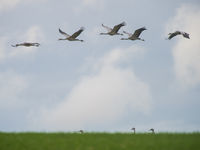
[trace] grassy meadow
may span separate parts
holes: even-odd
[[[6,133],[0,132],[0,150],[200,150],[200,133],[166,133],[148,134],[138,133],[140,134],[124,133],[85,133],[81,134],[77,133]]]

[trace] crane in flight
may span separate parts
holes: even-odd
[[[120,28],[126,25],[126,24],[127,23],[123,22],[119,24],[114,26],[113,28],[108,27],[103,24],[102,23],[102,27],[103,27],[109,32],[105,33],[100,33],[100,35],[112,35],[110,36],[117,35],[124,35],[120,33],[118,33],[118,32]]]
[[[18,44],[14,45],[10,45],[13,47],[23,46],[28,47],[34,46],[39,47],[41,45],[39,43],[35,43],[26,42]]]
[[[59,28],[59,32],[67,38],[61,39],[61,38],[58,40],[63,40],[74,41],[78,41],[82,42],[84,41],[76,38],[84,31],[84,27],[81,27],[80,29],[71,35],[68,34],[64,32]]]
[[[121,38],[121,40],[134,40],[132,41],[137,40],[145,41],[144,40],[144,39],[139,38],[140,34],[145,30],[148,30],[144,27],[140,28],[136,30],[135,31],[132,35],[132,33],[129,33],[125,31],[122,32],[128,35],[128,38]]]
[[[182,35],[185,39],[186,38],[190,39],[189,34],[185,32],[180,31],[176,31],[172,33],[167,34],[169,35],[168,40],[169,40],[178,35]]]

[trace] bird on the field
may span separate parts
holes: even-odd
[[[178,35],[182,35],[185,39],[186,38],[190,39],[189,34],[185,32],[180,31],[176,31],[172,33],[167,34],[169,35],[168,40],[169,40]]]
[[[129,33],[125,31],[122,32],[126,34],[130,37],[126,38],[121,38],[121,40],[139,40],[144,41],[144,39],[139,38],[140,34],[145,30],[148,30],[144,27],[143,27],[141,28],[140,28],[136,30],[135,31],[132,35],[132,33]]]
[[[136,131],[135,128],[132,128],[130,129],[134,131],[134,135]]]
[[[119,24],[114,26],[113,28],[108,27],[103,24],[101,25],[106,29],[107,29],[108,32],[106,33],[99,33],[102,35],[112,35],[110,36],[117,35],[124,35],[120,33],[118,33],[118,32],[121,27],[127,25],[125,24],[127,23],[123,22]]]
[[[151,131],[154,135],[155,133],[155,132],[153,128],[152,128],[148,131]]]
[[[58,40],[62,40],[75,41],[79,41],[83,42],[84,41],[76,38],[84,31],[84,27],[81,27],[78,31],[71,35],[68,34],[64,32],[59,28],[59,32],[67,38],[61,39],[61,38]]]
[[[39,43],[35,43],[26,42],[18,44],[14,45],[10,45],[13,47],[23,46],[28,47],[34,46],[39,47],[41,45]]]
[[[81,134],[85,132],[83,130],[79,130],[79,131]]]

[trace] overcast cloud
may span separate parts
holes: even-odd
[[[136,127],[137,131],[146,131],[150,128],[155,128],[156,131],[200,131],[199,109],[200,103],[199,99],[200,95],[200,29],[200,4],[198,0],[175,0],[163,1],[153,0],[149,1],[143,0],[131,0],[117,1],[77,0],[73,1],[69,0],[46,0],[40,1],[26,0],[0,0],[0,85],[0,131],[77,131],[81,129],[91,131],[130,131],[131,127]],[[146,25],[147,30],[140,35],[146,41],[123,41],[119,39],[123,36],[104,36],[98,34],[105,31],[101,24],[111,27],[124,21],[128,24],[119,31],[135,32],[133,31]],[[79,36],[86,42],[57,41],[63,36],[58,32],[59,28],[71,35],[84,25],[85,31]],[[171,40],[166,40],[168,33],[179,30],[189,33],[191,39],[187,39],[180,36],[175,37]],[[40,47],[19,47],[15,48],[10,46],[25,42],[37,42],[41,43]]]
[[[200,81],[200,41],[199,43],[200,36],[200,32],[199,28],[200,24],[200,20],[198,19],[200,16],[200,8],[199,6],[189,5],[182,5],[181,7],[176,10],[176,15],[171,19],[169,24],[167,25],[170,30],[168,29],[169,32],[179,30],[177,29],[190,33],[190,40],[186,40],[180,37],[174,46],[172,50],[173,51],[174,63],[174,68],[176,76],[176,79],[181,83],[183,87],[194,86],[199,85]]]

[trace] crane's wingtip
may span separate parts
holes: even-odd
[[[141,28],[145,29],[143,30],[147,30],[147,28],[145,26]]]
[[[126,26],[126,22],[124,21],[123,20],[122,25]]]
[[[80,30],[85,30],[85,27],[81,27]]]

